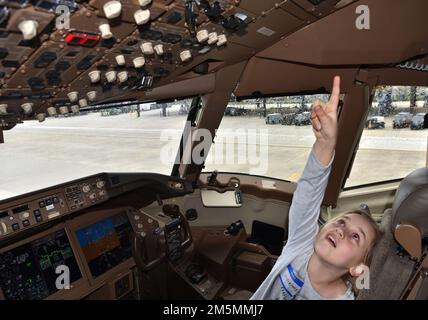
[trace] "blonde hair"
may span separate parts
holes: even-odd
[[[364,217],[368,221],[375,232],[375,236],[372,242],[369,247],[367,252],[364,258],[363,263],[369,267],[372,261],[374,249],[379,242],[382,236],[382,232],[378,224],[374,219],[369,212],[361,209],[357,209],[355,210],[350,210],[339,215],[336,219],[349,214],[358,214]],[[350,274],[346,274],[343,278],[345,282],[347,281],[351,283],[352,289],[356,297],[360,291],[357,287],[354,278]]]

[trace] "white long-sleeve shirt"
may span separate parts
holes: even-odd
[[[320,212],[320,208],[328,181],[334,155],[327,166],[324,166],[318,161],[312,149],[301,177],[298,181],[289,212],[289,235],[288,240],[270,273],[250,299],[262,299],[271,300],[276,299],[289,300],[293,299],[300,300],[320,300],[327,299],[318,294],[311,285],[307,270],[309,259],[313,253],[315,240],[319,230],[318,219]],[[351,300],[355,299],[354,295],[352,291],[352,286],[348,283],[348,289],[345,294],[334,299],[341,300]]]

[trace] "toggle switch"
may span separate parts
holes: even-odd
[[[101,75],[101,71],[97,70],[95,70],[88,73],[88,74],[90,78],[91,83],[96,83],[100,81]]]
[[[69,110],[67,106],[61,106],[59,109],[60,114],[65,115],[63,114],[68,114],[69,112]]]
[[[211,45],[217,42],[218,40],[218,36],[216,32],[213,32],[209,34],[208,40],[208,44]]]
[[[86,94],[87,96],[89,101],[91,101],[91,102],[96,100],[97,92],[98,91],[90,91]]]
[[[224,45],[228,42],[227,41],[226,35],[222,34],[218,36],[217,46],[219,47]]]
[[[67,95],[71,103],[72,102],[76,102],[78,99],[78,92],[76,91],[71,91],[73,92],[69,92]]]
[[[18,29],[22,32],[24,40],[30,40],[34,38],[37,34],[37,29],[39,25],[37,21],[31,20],[24,20],[18,24]]]
[[[82,107],[87,107],[88,105],[87,100],[84,98],[83,98],[79,100],[79,106]]]
[[[113,35],[110,29],[110,25],[108,23],[104,23],[104,24],[99,25],[99,29],[101,34],[101,37],[104,39],[109,39],[113,37]]]
[[[124,66],[126,63],[124,55],[117,55],[115,58],[116,61],[119,66]]]
[[[141,51],[142,49],[143,54],[148,55],[152,55],[154,53],[153,46],[151,42],[144,42],[146,43],[142,43],[142,45],[140,47]]]
[[[196,37],[199,43],[202,43],[208,40],[209,36],[209,34],[207,30],[206,29],[202,29],[197,32]]]
[[[135,68],[140,68],[144,66],[145,62],[145,58],[143,57],[138,57],[133,59],[133,63]]]
[[[80,112],[80,109],[78,105],[72,105],[71,107],[71,111],[74,113],[76,113]]]
[[[57,113],[57,111],[55,107],[51,107],[47,108],[48,115],[51,116],[55,116]]]
[[[150,11],[148,10],[144,10],[138,9],[134,14],[134,18],[137,25],[141,25],[147,23],[150,19]]]
[[[110,71],[106,72],[105,77],[106,75],[107,82],[112,83],[116,80],[116,71]]]
[[[0,115],[5,115],[9,112],[7,112],[8,105],[6,104],[0,104]]]
[[[45,113],[39,113],[36,115],[36,119],[40,122],[41,122],[45,121],[46,115]]]
[[[162,56],[164,53],[164,49],[162,44],[158,44],[154,46],[154,51],[155,51],[157,55]]]
[[[153,1],[151,0],[140,0],[138,1],[140,6],[143,7],[148,5]]]
[[[25,114],[30,114],[32,111],[33,103],[25,103],[21,105],[21,107],[23,110]]]
[[[189,61],[192,57],[191,52],[189,50],[185,50],[180,53],[180,58],[182,62],[184,62]]]
[[[126,71],[122,71],[117,74],[118,80],[121,83],[123,83],[127,81],[128,77],[128,72]]]
[[[117,17],[121,14],[122,8],[121,2],[114,0],[106,3],[105,3],[103,7],[105,15],[108,19],[113,19]]]

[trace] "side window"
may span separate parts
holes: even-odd
[[[424,129],[424,118],[428,111],[428,87],[392,86],[383,86],[377,88],[369,112],[350,174],[344,187],[350,187],[403,178],[415,169],[426,166],[427,156],[427,135]]]
[[[318,94],[317,95],[294,96],[244,100],[239,102],[231,100],[227,107],[220,126],[216,133],[216,137],[207,157],[204,171],[211,171],[216,170],[224,172],[232,172],[271,177],[291,181],[297,181],[302,172],[315,139],[312,129],[310,118],[311,105],[314,99],[328,100],[329,95]]]

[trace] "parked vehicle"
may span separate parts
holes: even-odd
[[[310,112],[303,112],[299,114],[295,117],[295,119],[294,124],[298,126],[309,125],[311,124],[310,117]]]
[[[393,128],[406,128],[410,126],[412,119],[413,115],[411,113],[407,112],[401,112],[397,114],[396,114],[393,119]]]
[[[424,129],[424,121],[425,113],[417,113],[416,115],[412,117],[410,128],[412,130]]]
[[[273,114],[268,114],[266,117],[266,124],[277,124],[282,123],[283,117],[280,113],[271,113]]]
[[[281,123],[283,125],[294,125],[294,122],[296,117],[296,113],[288,113],[290,114],[285,114],[283,117],[283,119]]]
[[[385,120],[383,116],[373,116],[366,120],[365,127],[369,129],[378,129],[385,128]]]
[[[246,112],[246,110],[242,108],[231,107],[227,107],[225,111],[225,115],[234,116],[240,116],[245,114]]]

